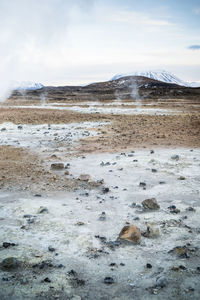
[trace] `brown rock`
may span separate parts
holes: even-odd
[[[160,206],[155,198],[149,198],[151,199],[147,199],[143,201],[142,202],[143,208],[149,210],[156,210],[160,209]]]
[[[119,239],[126,240],[130,241],[136,244],[139,244],[141,240],[141,233],[139,228],[134,225],[129,225],[131,226],[124,226],[119,235]]]

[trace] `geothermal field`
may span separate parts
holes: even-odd
[[[150,299],[199,299],[200,295],[200,109],[200,88],[186,88],[149,80],[134,93],[123,86],[125,80],[116,80],[114,87],[113,82],[94,84],[84,88],[60,88],[46,87],[33,91],[15,91],[0,107],[0,300],[30,299],[113,300]]]

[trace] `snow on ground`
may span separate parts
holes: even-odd
[[[43,150],[48,148],[57,147],[58,143],[66,143],[71,144],[79,141],[81,138],[95,136],[98,134],[97,132],[92,130],[100,127],[108,123],[105,122],[84,122],[82,123],[60,124],[50,125],[46,124],[38,125],[29,125],[31,124],[16,125],[12,123],[4,123],[0,124],[0,145],[11,145],[17,147],[21,147],[30,148],[34,150],[39,149]]]

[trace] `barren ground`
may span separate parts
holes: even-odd
[[[114,300],[147,299],[199,299],[199,264],[200,254],[199,233],[200,199],[199,195],[200,141],[200,108],[198,99],[194,101],[170,101],[166,104],[146,102],[139,106],[147,111],[149,106],[157,109],[159,113],[147,114],[124,114],[123,109],[137,109],[137,106],[127,101],[125,105],[106,102],[98,104],[103,113],[90,113],[90,109],[97,109],[90,103],[63,103],[63,107],[76,107],[87,110],[80,112],[60,108],[60,103],[52,109],[18,107],[2,106],[0,110],[0,228],[0,261],[8,257],[16,257],[20,262],[18,268],[9,270],[0,270],[0,298],[5,300],[32,299]],[[142,232],[146,231],[146,222],[152,223],[159,228],[160,234],[155,238],[142,236],[141,244],[137,245],[116,244],[119,232],[124,225],[135,224]],[[145,199],[155,197],[160,205],[160,210],[147,212],[142,209],[141,202]],[[67,168],[56,171],[51,168],[51,163],[59,163],[69,164]],[[89,174],[92,180],[86,181],[78,180],[79,174]],[[119,113],[108,113],[107,108],[117,108]],[[179,210],[175,214],[168,207],[175,205]],[[44,206],[47,210],[43,213],[38,213],[39,206]],[[110,277],[114,281],[109,284],[104,282],[105,277]],[[172,110],[169,114],[159,112],[162,108]],[[5,248],[4,242],[15,243]],[[49,251],[49,245],[56,249]],[[146,268],[147,263],[151,265],[150,269]],[[172,158],[178,154],[177,160]],[[180,250],[172,250],[179,246]]]

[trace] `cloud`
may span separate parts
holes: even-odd
[[[93,5],[94,0],[42,0],[38,1],[32,0],[13,0],[15,1],[0,0],[0,87],[0,101],[8,96],[8,91],[11,87],[11,83],[15,81],[23,81],[38,80],[37,75],[39,78],[41,69],[46,67],[44,62],[46,57],[51,56],[50,60],[53,64],[54,59],[66,48],[67,43],[71,43],[68,39],[68,32],[70,24],[75,16],[79,19],[80,15],[88,14]],[[45,80],[44,74],[42,79]],[[48,76],[48,71],[45,75]]]
[[[200,50],[200,45],[192,45],[188,47],[188,49],[193,50]]]

